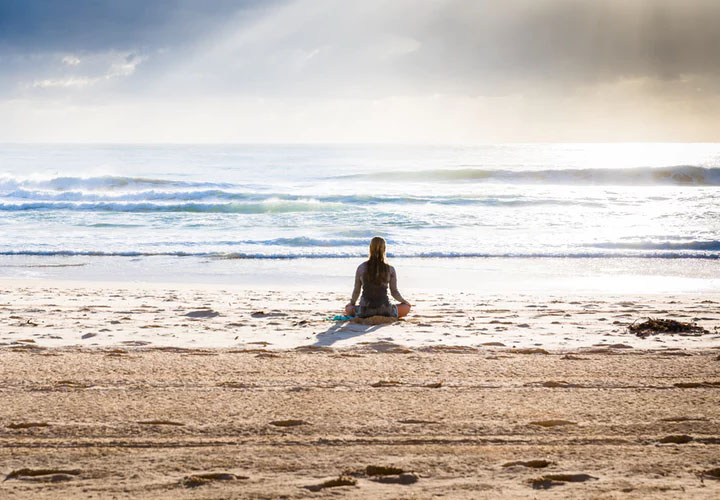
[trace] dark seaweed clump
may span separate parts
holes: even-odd
[[[698,336],[709,333],[709,331],[695,323],[685,322],[669,319],[648,318],[646,321],[640,323],[634,322],[628,328],[629,331],[639,337],[644,338],[651,335],[662,334],[677,334],[689,336]]]

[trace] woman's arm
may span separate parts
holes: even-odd
[[[361,265],[357,268],[355,277],[354,288],[351,296],[350,305],[355,305],[355,304],[359,297],[361,292],[362,283],[363,265]]]
[[[391,294],[395,299],[402,303],[410,304],[409,302],[403,298],[397,288],[397,276],[394,267],[390,266],[390,281],[389,285]]]

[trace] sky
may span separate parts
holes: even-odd
[[[470,144],[500,142],[653,142],[720,142],[720,2],[715,0],[207,0],[0,0],[0,142],[385,143],[424,144]]]

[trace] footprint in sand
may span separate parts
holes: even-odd
[[[39,427],[50,427],[50,424],[42,422],[30,422],[26,423],[12,423],[7,425],[8,428],[13,429],[23,429]]]
[[[309,423],[305,421],[297,419],[288,419],[286,420],[279,420],[270,422],[270,426],[271,425],[278,427],[291,427],[303,425],[307,425]]]
[[[549,428],[559,426],[571,425],[575,425],[577,423],[569,421],[558,419],[552,419],[554,420],[534,421],[529,423],[529,425],[540,426],[540,427]]]
[[[720,468],[715,468],[713,469],[709,469],[701,472],[700,475],[701,478],[707,478],[716,480],[720,480]]]
[[[659,443],[682,444],[688,443],[694,440],[692,436],[686,435],[670,435],[666,436],[659,440]]]
[[[505,468],[516,466],[521,466],[531,468],[545,468],[553,464],[553,462],[546,460],[532,460],[528,461],[515,461],[506,463],[501,466]]]
[[[678,388],[707,388],[720,387],[720,382],[682,382],[680,383],[675,383],[674,386]]]
[[[379,476],[371,477],[370,480],[381,483],[390,484],[397,484],[408,485],[416,483],[419,479],[417,475],[410,473],[404,473],[397,475]]]
[[[550,353],[546,350],[541,348],[522,348],[520,349],[513,349],[511,352],[515,354],[542,354],[546,355]]]
[[[204,309],[202,310],[191,311],[183,315],[184,316],[192,318],[209,318],[216,317],[221,314],[211,309]]]
[[[141,421],[137,422],[138,424],[145,425],[163,425],[178,426],[182,426],[186,425],[184,423],[166,420],[150,420],[148,421]]]
[[[397,381],[389,381],[381,380],[372,384],[371,383],[371,387],[377,388],[384,387],[393,387],[403,385],[403,382]]]
[[[705,421],[709,420],[707,418],[699,417],[687,417],[682,416],[678,417],[672,417],[660,419],[660,421],[665,422],[686,422],[701,421]]]
[[[533,479],[530,482],[533,489],[548,489],[554,486],[563,485],[568,482],[584,482],[593,479],[599,479],[587,474],[552,474],[550,475],[545,475],[539,478]]]
[[[277,312],[275,312],[275,311],[267,313],[263,311],[256,311],[252,313],[251,312],[251,317],[255,318],[270,317],[285,317],[289,315],[287,313]]]
[[[63,380],[55,382],[55,386],[60,387],[79,389],[86,389],[92,387],[92,384],[87,383],[68,380]]]
[[[582,387],[577,385],[569,383],[565,381],[547,381],[540,384],[542,387],[549,388],[575,388]]]
[[[202,486],[210,483],[214,481],[232,481],[250,478],[246,476],[240,476],[230,473],[204,473],[202,474],[194,474],[190,476],[186,476],[182,481],[182,485],[187,488],[192,488]]]
[[[236,389],[245,389],[251,386],[248,385],[240,382],[226,381],[228,382],[220,382],[216,384],[219,387],[224,387]]]
[[[69,470],[63,469],[19,469],[11,472],[6,476],[5,481],[13,479],[29,481],[52,482],[59,482],[72,480],[77,476],[81,474],[81,471],[76,469]]]
[[[353,478],[346,476],[339,476],[338,478],[325,481],[321,484],[304,486],[302,487],[311,491],[316,492],[326,488],[329,488],[345,486],[354,486],[357,484],[357,480]]]
[[[365,468],[364,473],[370,480],[377,482],[389,484],[400,484],[407,485],[416,483],[419,479],[417,475],[397,467],[387,466],[378,466],[370,465]]]

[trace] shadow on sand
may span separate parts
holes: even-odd
[[[379,317],[373,317],[365,319],[362,323],[354,321],[337,321],[324,332],[317,334],[316,341],[312,346],[321,347],[328,347],[339,341],[348,339],[373,332],[385,326],[391,325],[397,320],[373,322],[373,318]]]

